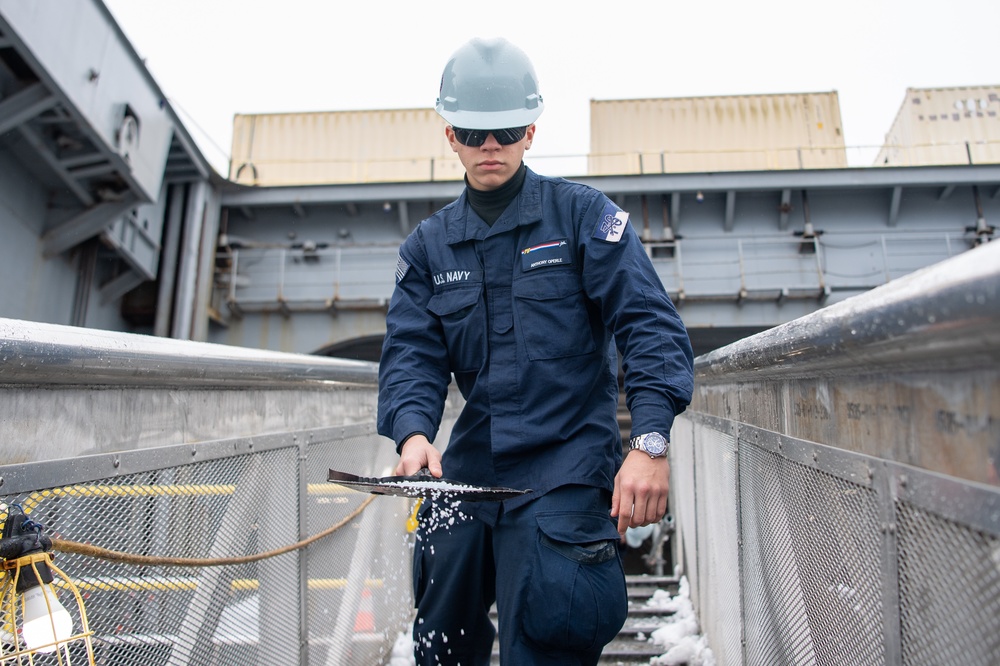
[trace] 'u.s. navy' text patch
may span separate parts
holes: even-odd
[[[606,205],[595,230],[593,237],[608,242],[617,243],[622,237],[629,219],[629,214],[621,210],[609,201]]]

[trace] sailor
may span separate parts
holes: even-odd
[[[673,418],[687,407],[692,391],[692,354],[688,335],[626,213],[600,191],[581,184],[536,174],[521,161],[536,136],[535,122],[544,109],[535,71],[525,52],[505,40],[472,40],[459,48],[444,67],[436,109],[447,122],[446,138],[466,169],[463,194],[417,226],[400,247],[380,366],[378,432],[394,440],[401,458],[395,473],[408,476],[425,467],[434,475],[476,485],[533,489],[531,493],[501,502],[463,503],[445,521],[432,517],[447,507],[424,503],[413,561],[416,614],[413,633],[416,664],[488,665],[495,635],[488,611],[497,603],[501,664],[596,664],[605,645],[620,631],[628,610],[619,543],[627,528],[654,524],[666,514],[669,485],[668,440]],[[446,446],[436,440],[452,376],[465,401]],[[624,452],[617,420],[619,353],[634,437]]]

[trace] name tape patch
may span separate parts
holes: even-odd
[[[559,239],[541,243],[521,250],[522,272],[544,267],[572,264],[572,257],[568,243],[566,239]]]
[[[616,243],[621,239],[627,225],[629,217],[628,213],[619,209],[612,203],[608,201],[592,237],[608,242]]]

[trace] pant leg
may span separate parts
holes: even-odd
[[[496,633],[488,613],[495,600],[495,572],[491,542],[491,528],[481,521],[470,517],[445,504],[426,502],[420,513],[413,562],[414,595],[417,611],[413,632],[415,662],[419,665],[488,666]]]
[[[499,619],[501,663],[505,665],[560,666],[592,666],[597,664],[604,646],[621,630],[627,615],[627,594],[616,523],[610,519],[610,495],[601,489],[579,486],[567,486],[550,492],[529,504],[501,517],[493,533],[494,558],[497,566],[497,600]]]

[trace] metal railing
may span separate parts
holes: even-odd
[[[959,232],[932,232],[878,233],[856,231],[798,238],[791,233],[738,238],[730,235],[691,237],[674,241],[650,241],[645,244],[666,290],[679,302],[686,300],[725,301],[807,299],[821,301],[833,290],[860,291],[872,288],[970,248],[970,239]],[[249,312],[276,312],[285,313],[385,308],[391,297],[398,244],[326,247],[313,249],[270,247],[223,250],[217,255],[216,294],[232,316],[238,318]]]
[[[841,145],[760,147],[704,150],[660,150],[601,153],[547,155],[532,153],[525,155],[525,161],[530,167],[548,175],[568,177],[683,173],[861,168],[865,167],[994,164],[1000,162],[1000,140],[971,140],[967,141],[947,141],[914,145],[852,146]],[[248,185],[277,186],[316,184],[433,181],[460,181],[465,174],[460,161],[454,156],[415,156],[406,158],[362,160],[285,158],[247,162],[233,170],[232,181]]]
[[[689,580],[702,625],[720,664],[995,664],[1000,662],[1000,481],[1000,244],[987,244],[874,290],[702,356],[696,362],[696,394],[691,408],[674,424],[672,454],[676,558]]]
[[[55,553],[59,565],[84,592],[97,663],[125,666],[237,664],[380,664],[412,617],[409,560],[411,499],[382,497],[366,504],[368,496],[325,482],[330,467],[372,476],[391,473],[396,457],[392,443],[375,434],[374,415],[377,367],[372,364],[0,319],[0,524],[17,503],[50,534],[81,549]],[[121,560],[90,556],[90,546],[122,554]],[[52,654],[35,656],[35,665],[57,664]],[[289,548],[325,531],[332,533],[301,548]],[[149,565],[148,556],[171,561]]]

